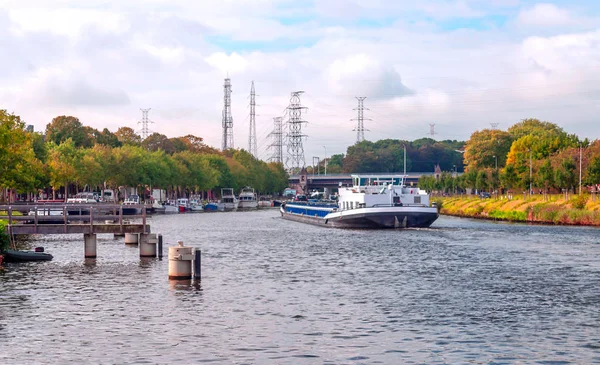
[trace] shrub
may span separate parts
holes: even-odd
[[[583,195],[578,195],[572,198],[571,201],[573,208],[578,209],[584,209],[586,205],[588,200],[588,197],[589,196],[581,194]]]
[[[10,239],[7,233],[6,232],[6,227],[8,223],[8,222],[4,221],[0,221],[0,252],[4,251],[9,248],[10,243]]]

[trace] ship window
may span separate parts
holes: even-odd
[[[414,196],[414,203],[419,204],[421,203],[421,197],[419,196]]]
[[[396,196],[393,197],[393,202],[395,203],[399,203],[400,201],[400,197]]]

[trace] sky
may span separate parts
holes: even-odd
[[[412,140],[430,136],[432,123],[436,140],[467,140],[474,131],[489,128],[495,123],[503,130],[525,118],[536,118],[556,123],[570,133],[594,140],[600,138],[600,1],[458,0],[320,0],[316,1],[266,0],[134,0],[120,1],[98,0],[0,0],[0,108],[19,115],[39,132],[57,115],[76,115],[84,125],[115,131],[124,125],[140,132],[141,108],[151,108],[149,130],[173,137],[191,134],[203,137],[207,144],[221,148],[224,77],[231,78],[234,147],[248,149],[250,84],[254,80],[256,91],[256,121],[258,157],[265,160],[272,156],[269,134],[273,129],[273,117],[285,117],[291,92],[302,91],[301,102],[307,107],[302,116],[306,165],[311,165],[313,159],[343,153],[356,141],[357,97],[365,97],[365,139],[372,141],[389,138]]]

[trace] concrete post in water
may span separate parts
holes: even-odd
[[[201,278],[201,251],[200,247],[195,249],[194,268],[194,279],[196,280],[200,280]]]
[[[163,254],[163,238],[162,234],[159,234],[158,237],[158,257],[161,261],[162,260]]]
[[[140,253],[140,257],[156,257],[157,241],[156,234],[141,233],[139,236]]]
[[[138,244],[138,234],[136,233],[125,233],[125,244]]]
[[[96,247],[97,245],[96,234],[90,233],[85,233],[84,236],[84,254],[85,258],[96,258],[97,256],[97,252]]]
[[[183,246],[183,241],[178,241],[178,246],[169,247],[169,251],[168,255],[169,259],[168,270],[169,280],[188,280],[192,278],[192,261],[194,258],[193,247],[187,247]]]

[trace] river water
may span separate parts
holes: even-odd
[[[393,230],[346,230],[330,229],[282,220],[276,210],[157,216],[151,219],[152,231],[165,235],[165,246],[180,240],[203,249],[202,278],[200,285],[168,281],[167,247],[164,260],[140,259],[138,248],[125,246],[123,240],[107,235],[98,235],[98,260],[84,260],[82,235],[38,237],[34,244],[43,246],[56,257],[49,263],[8,264],[0,277],[0,364],[190,364],[194,363],[257,364],[600,364],[600,230],[593,228],[519,225],[442,217],[429,229]]]

